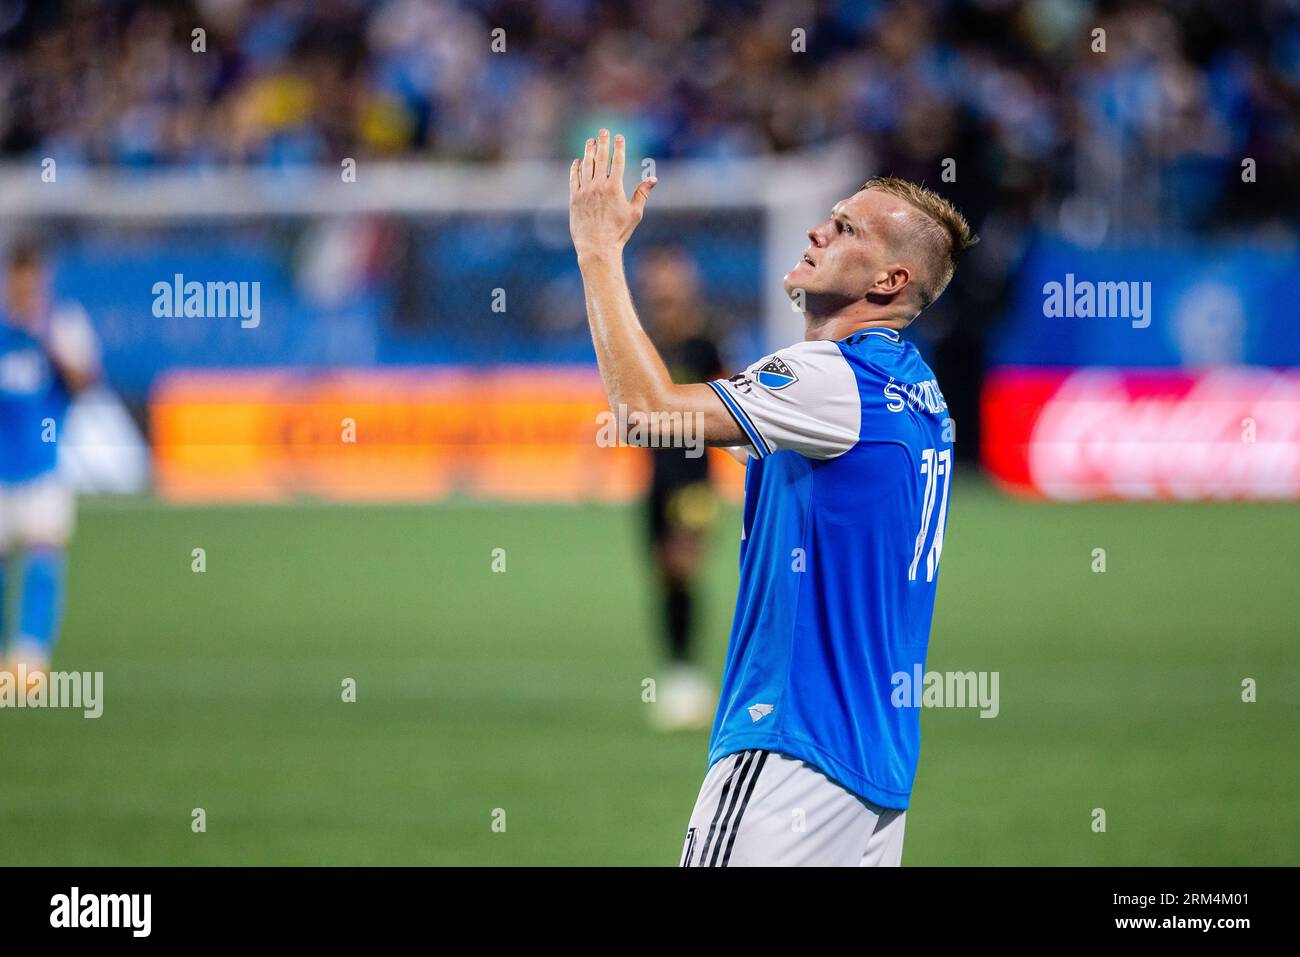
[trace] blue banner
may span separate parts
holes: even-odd
[[[1300,257],[1296,252],[1244,246],[1185,246],[1084,249],[1045,235],[1035,240],[1018,270],[1007,315],[991,337],[988,353],[991,365],[1106,366],[1185,368],[1240,364],[1289,367],[1300,365]]]

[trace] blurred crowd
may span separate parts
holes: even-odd
[[[751,155],[804,148],[846,137],[860,137],[884,170],[935,183],[944,158],[956,160],[954,192],[972,215],[1057,216],[1084,241],[1121,209],[1130,228],[1186,229],[1295,222],[1300,185],[1300,4],[1285,1],[1109,3],[1080,0],[925,0],[909,3],[834,0],[640,0],[182,0],[166,4],[112,0],[0,0],[0,154],[115,165],[336,162],[342,157],[429,156],[470,160],[568,157],[596,125],[619,125],[642,154],[659,158]],[[1266,189],[1237,189],[1246,156]]]

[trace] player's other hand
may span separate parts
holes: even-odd
[[[629,201],[623,186],[626,144],[623,135],[614,136],[612,157],[609,131],[602,128],[597,138],[587,140],[583,157],[573,162],[570,171],[570,231],[578,257],[619,253],[641,220],[647,199],[657,179],[651,177],[640,183]]]

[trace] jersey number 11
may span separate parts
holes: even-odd
[[[930,447],[922,452],[921,474],[926,478],[920,527],[916,540],[914,555],[908,571],[908,580],[916,580],[919,562],[929,535],[934,509],[938,480],[942,477],[943,487],[937,520],[929,549],[926,553],[926,582],[933,582],[942,549],[951,474],[951,448],[940,451]]]

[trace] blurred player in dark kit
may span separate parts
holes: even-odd
[[[666,731],[707,729],[712,723],[717,691],[694,661],[697,621],[697,580],[705,539],[717,519],[719,503],[709,477],[709,459],[702,446],[695,449],[669,448],[651,449],[652,468],[647,500],[649,543],[659,591],[660,619],[668,666],[659,681],[652,716],[655,726]],[[638,268],[639,300],[646,325],[675,383],[706,381],[722,374],[720,354],[707,318],[699,303],[699,277],[695,265],[683,250],[662,246],[646,253]]]

